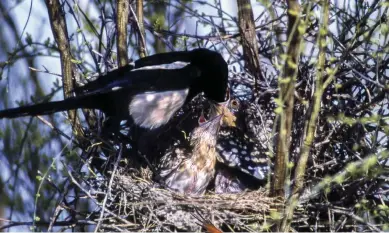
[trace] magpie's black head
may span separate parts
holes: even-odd
[[[135,68],[138,68],[148,66],[172,63],[177,61],[188,62],[192,65],[198,68],[201,73],[201,75],[198,80],[191,84],[190,88],[189,99],[191,99],[199,93],[203,92],[207,98],[216,102],[224,102],[227,96],[228,70],[228,66],[224,59],[218,52],[203,48],[199,48],[189,51],[182,51],[157,54],[140,59],[135,62]]]
[[[201,75],[201,79],[198,84],[195,88],[201,88],[204,92],[205,96],[209,99],[218,102],[225,102],[227,95],[228,73],[228,66],[222,56],[217,52],[203,48],[199,48],[191,51],[191,64],[199,67],[202,73]]]

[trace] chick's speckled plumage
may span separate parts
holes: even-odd
[[[260,129],[263,125],[262,118],[258,116],[258,112],[251,108],[252,104],[245,102],[238,102],[239,111],[236,120],[238,127],[231,127],[227,125],[223,125],[219,132],[216,148],[219,162],[216,166],[215,181],[215,193],[239,193],[246,189],[256,189],[266,184],[268,176],[271,171],[271,162],[266,153],[268,151],[266,137],[267,129]],[[246,124],[247,118],[253,119],[257,120],[258,125],[254,124]],[[259,131],[255,130],[259,127]]]
[[[219,155],[220,155],[219,160],[230,167],[234,167],[238,168],[242,171],[255,177],[260,180],[264,180],[267,179],[267,176],[270,169],[269,166],[269,159],[266,155],[264,151],[259,147],[258,143],[249,137],[240,130],[236,128],[230,127],[225,127],[220,130],[218,141],[216,148]]]

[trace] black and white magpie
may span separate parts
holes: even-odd
[[[228,66],[222,56],[217,52],[201,48],[190,51],[171,52],[153,55],[135,61],[134,65],[128,65],[109,72],[105,75],[99,77],[95,80],[75,89],[76,96],[60,101],[56,101],[4,110],[0,111],[0,118],[13,118],[25,116],[47,115],[56,112],[80,108],[97,109],[102,110],[106,115],[119,121],[128,119],[130,115],[137,126],[150,129],[157,128],[167,123],[176,111],[198,94],[203,92],[206,98],[213,104],[224,104],[227,96]]]

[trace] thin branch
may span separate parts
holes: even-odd
[[[36,68],[32,67],[29,67],[29,69],[36,72],[40,72],[49,74],[54,75],[59,77],[63,77],[61,76],[63,75],[55,73],[51,72],[45,67],[44,66],[45,70],[40,70]]]
[[[303,143],[302,150],[301,154],[298,161],[295,172],[295,181],[293,189],[292,195],[289,200],[285,212],[285,216],[282,222],[281,231],[288,231],[292,220],[295,207],[296,207],[304,185],[304,177],[306,169],[307,162],[311,151],[311,147],[315,137],[316,125],[317,119],[320,112],[321,99],[325,88],[323,83],[325,72],[324,74],[325,62],[325,50],[327,46],[326,40],[327,36],[329,16],[329,4],[326,0],[322,0],[322,24],[319,30],[320,31],[318,39],[319,54],[317,66],[317,72],[315,84],[315,92],[312,105],[309,122],[305,126]]]
[[[136,15],[138,31],[138,39],[139,43],[138,47],[139,55],[141,58],[147,56],[146,43],[145,38],[144,19],[143,4],[143,0],[136,0]]]
[[[100,213],[100,218],[97,225],[95,229],[95,233],[96,232],[98,231],[102,221],[104,215],[106,204],[109,195],[110,196],[111,194],[112,186],[114,178],[115,178],[117,169],[123,152],[123,144],[121,144],[119,150],[117,159],[114,165],[114,169],[113,169],[111,177],[109,182],[108,189],[102,204],[102,209]]]
[[[117,48],[118,62],[119,68],[128,64],[128,60],[127,39],[127,29],[129,10],[129,1],[127,0],[118,0],[117,3]]]
[[[238,12],[239,30],[241,38],[241,42],[243,49],[243,56],[246,66],[251,74],[255,77],[255,81],[254,88],[257,89],[258,87],[258,80],[264,81],[264,78],[262,77],[259,60],[258,45],[255,28],[253,12],[250,1],[248,0],[237,0],[238,8]]]
[[[49,15],[51,26],[56,43],[57,43],[61,59],[62,74],[63,90],[65,98],[69,97],[71,92],[75,87],[73,81],[76,73],[75,68],[72,62],[72,56],[70,50],[70,46],[65,16],[65,13],[59,0],[45,0]],[[83,136],[83,131],[79,120],[77,116],[76,110],[69,110],[68,112],[75,134],[79,136]]]
[[[356,215],[352,212],[344,210],[342,210],[334,208],[335,209],[331,209],[333,212],[343,214],[363,224],[364,224],[370,228],[370,230],[377,232],[381,232],[381,229],[380,229],[376,227],[372,224],[370,222],[366,221],[362,218]]]
[[[301,38],[302,33],[298,29],[300,18],[300,6],[298,1],[292,0],[294,1],[288,1],[288,20],[289,18],[288,27],[288,37],[289,45],[287,51],[287,57],[284,63],[283,75],[279,79],[280,93],[278,111],[280,115],[278,142],[275,163],[275,172],[271,186],[271,195],[274,196],[285,197],[285,187],[287,172],[287,166],[289,159],[289,155],[291,132],[293,117],[295,82],[297,75],[299,61]]]
[[[29,221],[20,222],[12,221],[0,218],[0,222],[9,222],[9,224],[7,225],[1,226],[0,229],[2,231],[9,228],[19,226],[31,226],[35,223],[35,225],[40,226],[47,226],[50,224],[49,222],[41,221],[36,222]],[[88,220],[78,220],[74,221],[57,221],[52,225],[57,226],[73,226],[71,227],[78,226],[96,225],[96,222]]]

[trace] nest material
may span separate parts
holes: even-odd
[[[234,229],[248,229],[244,226],[256,220],[256,223],[264,221],[272,210],[279,206],[281,202],[276,199],[268,197],[268,193],[264,189],[236,194],[209,194],[197,197],[186,196],[158,187],[153,182],[128,176],[119,175],[114,178],[115,182],[112,188],[112,192],[117,193],[121,193],[111,206],[113,207],[110,211],[115,212],[119,215],[133,221],[138,226],[135,228],[146,230],[178,230],[193,231],[199,229],[199,222],[196,218],[196,215],[200,214],[201,218],[212,219],[215,226],[228,225]]]

